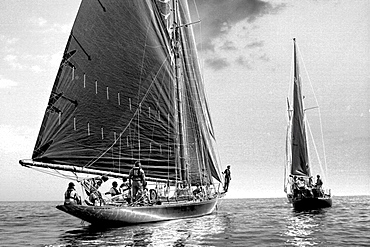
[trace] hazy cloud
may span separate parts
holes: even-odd
[[[257,18],[267,14],[276,14],[281,9],[285,7],[285,4],[274,5],[268,2],[257,0],[202,0],[196,2],[197,7],[191,6],[191,9],[196,9],[201,13],[205,13],[200,18],[203,26],[202,31],[205,38],[201,41],[203,49],[212,48],[212,45],[208,44],[212,42],[212,40],[224,34],[228,33],[232,26],[241,21],[246,20],[251,23]],[[196,15],[196,11],[193,10],[193,15]],[[190,0],[191,5],[194,4]]]
[[[30,131],[27,127],[21,126],[23,127],[15,127],[8,125],[0,125],[0,136],[2,137],[2,141],[0,143],[0,153],[7,154],[16,153],[20,150],[30,150],[30,148],[32,148],[34,142],[32,138],[28,138]]]
[[[37,26],[42,27],[46,25],[47,24],[47,20],[41,17],[37,17],[39,18],[31,18],[30,21],[32,24]]]
[[[18,56],[11,54],[9,54],[4,57],[4,61],[8,63],[13,69],[23,69],[24,67],[20,62],[19,64],[18,57]]]
[[[18,85],[18,83],[9,79],[5,78],[1,75],[0,76],[0,89],[2,89],[14,87]]]
[[[72,23],[65,24],[53,23],[55,24],[50,23],[45,19],[43,17],[39,17],[37,18],[32,18],[30,19],[30,23],[43,33],[66,33],[70,32],[72,25]]]
[[[246,46],[249,48],[256,48],[261,47],[265,44],[264,43],[263,41],[256,41],[251,43],[250,43]]]
[[[43,64],[48,66],[53,65],[53,61],[52,57],[44,55],[42,56],[38,55],[40,56],[27,55],[27,54],[20,56],[12,54],[9,54],[4,57],[4,61],[12,68],[16,70],[30,70],[36,73],[39,73],[45,70],[41,68]]]
[[[252,62],[245,57],[243,56],[239,56],[235,61],[237,64],[247,68],[250,69],[252,68],[251,64]]]
[[[262,54],[259,58],[261,60],[266,62],[271,60],[270,59],[266,54]]]
[[[225,58],[217,58],[213,59],[206,59],[205,61],[206,65],[207,65],[215,70],[219,70],[228,66],[229,64]]]
[[[4,44],[8,45],[12,45],[19,41],[19,38],[15,38],[13,37],[11,38],[4,35],[0,35],[0,41]]]
[[[234,42],[230,41],[226,41],[220,48],[224,50],[237,50],[236,46],[235,46]]]

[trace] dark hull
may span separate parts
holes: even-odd
[[[95,225],[104,226],[117,226],[137,224],[170,220],[193,217],[197,217],[213,213],[218,201],[218,197],[214,199],[205,201],[197,202],[192,201],[149,206],[135,207],[122,206],[122,207],[108,205],[104,206],[69,205],[58,205],[57,208],[58,209],[74,216],[80,219]]]
[[[322,197],[318,198],[299,198],[301,199],[293,198],[292,201],[293,207],[294,209],[299,211],[308,210],[312,210],[330,207],[332,206],[332,200],[330,197],[320,198]]]

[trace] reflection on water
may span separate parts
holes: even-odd
[[[56,246],[60,247],[75,246],[185,246],[228,246],[232,247],[267,246],[281,247],[292,246],[339,246],[343,247],[362,246],[369,246],[370,240],[369,234],[370,230],[370,196],[364,197],[336,197],[335,207],[324,209],[320,211],[302,212],[293,212],[291,204],[284,204],[283,198],[269,199],[247,199],[223,200],[222,204],[214,214],[202,217],[172,221],[109,229],[99,229],[88,226],[81,226],[78,219],[55,210],[55,202],[0,202],[0,246]]]
[[[286,230],[285,234],[288,238],[285,243],[295,246],[310,246],[319,245],[321,241],[318,237],[322,234],[316,234],[317,232],[321,232],[325,224],[325,210],[315,210],[313,211],[308,211],[297,213],[299,212],[292,212],[288,217],[286,222],[287,222]]]
[[[79,230],[69,231],[64,233],[60,236],[60,240],[58,246],[98,246],[102,245],[107,246],[180,246],[199,245],[206,236],[220,233],[224,231],[227,225],[223,219],[223,217],[219,217],[215,214],[202,217],[185,219],[162,222],[151,224],[146,224],[108,229],[101,229],[87,226]]]

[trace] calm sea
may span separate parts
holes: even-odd
[[[334,197],[332,208],[317,211],[296,213],[292,210],[291,205],[287,204],[284,198],[254,199],[223,199],[214,214],[202,217],[164,222],[109,229],[95,229],[75,218],[55,209],[56,202],[0,202],[0,246],[7,246],[225,246],[229,247],[234,246],[370,246],[370,196],[360,197]]]

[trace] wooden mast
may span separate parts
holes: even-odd
[[[173,20],[173,31],[172,36],[173,50],[175,71],[176,101],[176,105],[178,125],[178,152],[179,162],[180,178],[183,182],[183,180],[187,180],[186,157],[185,141],[184,132],[183,120],[182,93],[182,88],[183,84],[181,80],[181,74],[180,67],[181,65],[179,60],[180,54],[180,36],[179,29],[180,27],[178,15],[178,0],[172,0]]]

